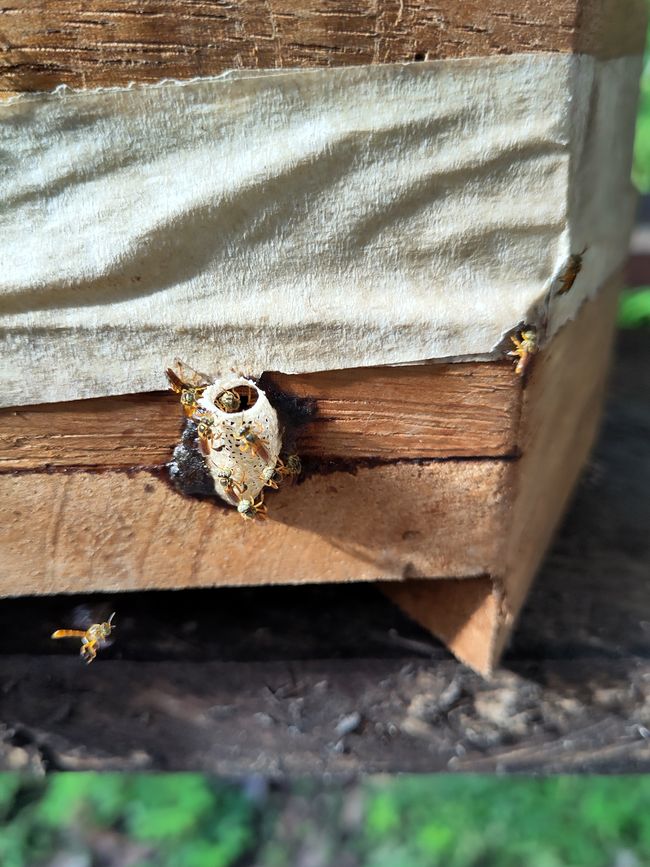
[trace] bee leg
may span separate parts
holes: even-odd
[[[526,352],[522,352],[521,356],[516,366],[515,371],[518,375],[522,376],[525,372],[527,368],[530,359],[530,355]]]
[[[87,664],[93,661],[96,655],[95,642],[91,641],[84,637],[82,640],[82,645],[80,650],[80,654]]]

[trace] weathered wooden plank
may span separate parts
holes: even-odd
[[[409,581],[387,586],[386,591],[403,609],[448,644],[457,656],[480,671],[491,672],[497,664],[546,549],[561,518],[576,481],[587,459],[598,429],[615,325],[615,313],[621,280],[616,276],[602,289],[596,298],[584,304],[576,319],[566,325],[535,360],[524,393],[524,408],[517,435],[522,457],[512,464],[507,480],[509,487],[508,502],[495,551],[495,569],[488,574],[493,584],[477,582],[468,594],[453,581],[431,587],[428,582]]]
[[[315,582],[398,580],[405,577],[472,576],[495,570],[494,554],[508,503],[506,479],[511,461],[493,459],[482,461],[461,461],[394,463],[310,476],[300,484],[267,496],[270,518],[267,522],[245,522],[234,510],[215,501],[184,498],[165,480],[146,472],[17,473],[0,476],[1,575],[0,595],[111,590]]]
[[[226,69],[368,64],[527,51],[582,51],[608,55],[641,52],[644,38],[643,0],[524,0],[514,6],[511,0],[463,0],[439,0],[434,8],[423,0],[333,0],[239,0],[226,4],[213,0],[198,3],[169,0],[128,0],[116,6],[103,0],[65,0],[55,3],[27,0],[1,3],[3,53],[0,59],[0,92],[48,90],[62,83],[77,87],[91,87],[218,74]]]
[[[264,384],[285,394],[313,402],[313,417],[298,429],[297,451],[305,457],[356,459],[360,458],[401,459],[513,455],[516,448],[515,433],[522,388],[509,362],[497,363],[436,364],[397,368],[370,368],[295,376],[265,375]],[[177,399],[170,394],[143,394],[0,410],[0,471],[54,467],[101,467],[114,468],[166,464],[179,437],[181,418]]]
[[[30,769],[195,770],[237,774],[396,771],[641,772],[648,769],[648,687],[650,683],[650,594],[646,591],[650,552],[650,462],[644,459],[650,434],[650,343],[646,332],[623,334],[603,431],[595,456],[528,602],[503,668],[487,683],[450,658],[442,646],[393,607],[370,585],[205,590],[4,600],[0,646],[0,688],[2,692],[0,767]],[[71,622],[78,603],[99,604],[119,613],[116,640],[89,668],[81,665],[76,647],[50,641],[51,630]],[[359,727],[341,739],[335,728],[344,714],[360,713]]]
[[[388,581],[390,596],[447,643],[459,657],[481,671],[492,671],[594,435],[619,283],[614,278],[536,358],[524,391],[532,407],[524,422],[510,410],[516,428],[513,441],[522,455],[442,461],[409,460],[368,466],[316,464],[301,484],[269,496],[270,522],[246,524],[232,509],[180,496],[162,477],[133,468],[120,472],[109,464],[95,471],[49,472],[20,470],[0,476],[0,521],[3,527],[4,595],[128,589],[351,581]],[[324,374],[323,393],[337,392],[334,383],[350,397],[359,395],[344,372]],[[440,368],[442,379],[462,384],[464,365],[451,365],[448,375]],[[422,392],[421,369],[392,370],[397,382],[412,375]],[[372,440],[380,426],[370,414],[367,425]],[[449,405],[462,403],[462,390]],[[397,399],[395,395],[387,408],[388,418]],[[515,388],[521,391],[525,381],[516,379]],[[510,367],[495,365],[512,377]],[[279,377],[277,386],[294,379]],[[477,365],[489,372],[495,364]]]
[[[504,553],[504,594],[508,611],[505,633],[495,648],[495,661],[523,603],[542,556],[563,515],[576,482],[591,451],[599,429],[616,326],[616,314],[622,277],[616,276],[602,289],[597,298],[584,305],[577,319],[559,333],[539,357],[539,363],[532,371],[524,396],[519,437],[522,454],[515,473],[515,503]]]

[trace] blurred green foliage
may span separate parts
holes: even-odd
[[[642,288],[630,289],[623,292],[621,297],[619,311],[618,323],[621,328],[633,328],[646,327],[650,326],[650,287],[644,287]]]
[[[613,867],[623,851],[640,865],[650,864],[650,778],[559,777],[546,779],[467,777],[438,777],[434,782],[424,777],[401,778],[386,784],[369,782],[367,798],[367,823],[364,836],[364,867],[489,867]]]
[[[107,830],[116,834],[114,849],[123,854],[119,840],[143,845],[130,848],[143,853],[132,867],[227,867],[237,862],[255,841],[253,807],[237,785],[210,780],[198,774],[158,774],[146,775],[71,773],[53,775],[45,780],[23,780],[18,775],[0,774],[0,863],[4,867],[32,867],[45,863],[53,853],[63,851],[89,855],[81,864],[93,865],[92,853]]]
[[[614,867],[622,862],[640,867],[650,864],[650,777],[561,777],[542,779],[448,776],[378,778],[346,786],[301,781],[286,789],[264,790],[263,797],[250,798],[247,787],[194,774],[132,775],[69,773],[36,780],[13,774],[0,775],[0,864],[4,867],[67,867],[96,867],[240,867],[243,863],[263,867],[290,867],[295,864],[340,865],[347,867]]]
[[[635,185],[642,194],[650,194],[650,26],[649,26],[640,85],[640,94],[634,148],[634,155],[632,175]],[[627,290],[622,296],[619,309],[619,326],[623,328],[636,328],[650,325],[650,288]]]

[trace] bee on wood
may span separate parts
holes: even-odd
[[[293,481],[300,473],[302,468],[300,459],[298,455],[293,454],[286,457],[286,462],[279,457],[274,467],[272,464],[265,467],[260,476],[260,480],[267,486],[274,489],[278,489],[281,484],[286,480]]]
[[[116,612],[113,612],[107,621],[93,624],[85,630],[79,629],[57,629],[51,636],[52,639],[70,638],[81,638],[81,644],[80,654],[82,658],[88,664],[92,662],[96,657],[98,649],[106,644],[107,640],[115,626],[112,622]]]
[[[232,469],[219,468],[217,471],[218,484],[219,484],[225,497],[234,505],[238,506],[240,502],[246,487],[239,480],[235,478]]]
[[[267,508],[263,502],[263,494],[259,494],[259,498],[256,502],[254,497],[242,497],[237,504],[237,512],[245,519],[260,519],[265,520],[267,517]]]
[[[241,399],[239,394],[233,390],[225,390],[215,401],[216,406],[226,413],[234,413],[239,411],[241,404]]]
[[[192,416],[192,420],[197,424],[197,432],[199,443],[199,447],[202,454],[207,457],[211,453],[214,436],[214,432],[215,418],[214,414],[206,410],[200,410]]]
[[[248,422],[243,424],[236,434],[236,437],[239,441],[239,447],[241,451],[250,450],[253,455],[259,458],[267,464],[272,463],[268,449],[268,443],[259,433],[259,428],[253,429],[253,425]]]
[[[526,371],[532,356],[538,351],[537,336],[536,330],[530,327],[520,331],[518,335],[511,335],[511,340],[515,348],[507,354],[517,358],[515,369],[516,374],[523,376]]]
[[[291,454],[286,457],[284,464],[284,469],[286,473],[294,478],[298,476],[302,471],[302,466],[300,458],[297,454]]]
[[[180,402],[186,416],[191,418],[198,408],[198,401],[209,384],[208,377],[195,371],[177,359],[175,363],[178,373],[171,368],[166,368],[166,375],[172,390],[180,396]]]
[[[579,253],[571,254],[565,266],[558,276],[558,287],[555,293],[556,296],[566,294],[572,287],[582,267],[583,257],[587,249],[587,246]]]

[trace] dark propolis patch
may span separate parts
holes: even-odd
[[[216,502],[220,502],[215,494],[214,482],[207,468],[197,444],[197,426],[195,422],[188,419],[183,430],[180,444],[175,447],[172,458],[168,466],[170,480],[176,489],[185,495],[194,496],[209,497]]]

